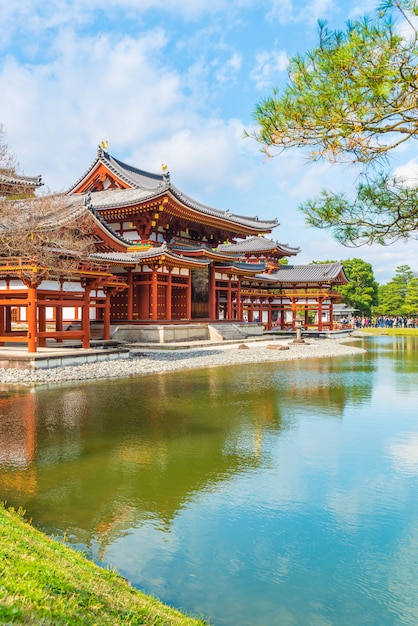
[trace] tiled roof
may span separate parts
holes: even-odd
[[[172,195],[190,208],[200,213],[203,213],[224,221],[262,231],[269,231],[277,225],[277,220],[264,221],[260,221],[256,218],[251,218],[212,208],[194,201],[177,191],[174,193],[173,187],[167,186],[152,191],[143,189],[114,189],[91,193],[91,202],[95,209],[99,210],[103,210],[134,205],[139,203],[157,198],[164,192]],[[290,253],[296,254],[294,250]]]
[[[157,174],[136,168],[117,159],[106,153],[104,154],[107,157],[106,164],[109,168],[112,171],[127,183],[137,188],[143,189],[154,190],[165,186],[168,179],[161,174]]]
[[[144,201],[152,199],[161,195],[161,190],[157,192],[143,189],[110,189],[107,190],[88,193],[89,198],[91,203],[95,209],[100,210],[109,209],[134,205]]]
[[[342,283],[348,282],[342,263],[336,262],[337,263],[325,264],[293,265],[282,265],[279,270],[268,275],[268,280],[272,282],[287,283],[323,283],[337,280]]]
[[[255,253],[270,252],[276,250],[280,251],[286,256],[295,255],[300,252],[300,248],[291,248],[286,244],[282,244],[260,236],[256,236],[254,237],[250,237],[243,241],[233,244],[230,243],[226,244],[220,244],[217,249],[223,252],[227,252],[233,254],[249,253],[253,252]]]
[[[116,189],[97,192],[92,195],[93,206],[97,209],[117,208],[156,198],[164,193],[170,192],[174,198],[193,210],[233,224],[238,224],[263,232],[270,231],[278,225],[278,220],[259,220],[257,216],[249,217],[232,213],[227,210],[221,210],[210,207],[193,199],[173,185],[168,174],[157,174],[136,168],[116,159],[99,146],[97,157],[88,169],[68,191],[68,195],[84,180],[99,161],[102,164],[132,188],[130,189]]]
[[[231,263],[216,263],[215,268],[222,271],[222,268],[229,268],[233,267],[241,271],[241,270],[249,273],[262,272],[265,270],[265,263],[254,264],[236,261]]]
[[[208,258],[224,260],[232,260],[236,259],[236,255],[229,255],[207,246],[203,244],[192,246],[179,243],[175,243],[170,245],[171,249],[175,252],[179,254],[189,255],[196,256],[207,256]]]
[[[41,175],[31,177],[17,174],[13,172],[0,171],[0,184],[15,185],[20,185],[32,187],[38,187],[42,185]]]
[[[145,250],[135,252],[117,253],[95,253],[91,255],[91,258],[98,260],[103,260],[118,263],[137,263],[158,257],[163,255],[175,261],[182,263],[186,262],[193,265],[206,266],[210,263],[204,259],[188,258],[185,256],[179,256],[169,249],[165,242],[161,246],[149,248]]]
[[[150,191],[154,190],[158,187],[164,187],[167,182],[166,177],[139,169],[129,165],[113,157],[99,146],[96,158],[87,169],[66,193],[70,194],[76,188],[98,163],[102,163],[106,167],[125,183],[134,188],[139,188]]]

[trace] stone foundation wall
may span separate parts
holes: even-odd
[[[207,325],[203,324],[192,324],[188,325],[155,325],[145,326],[146,325],[137,326],[133,325],[119,326],[111,338],[118,341],[127,342],[160,343],[180,342],[204,340],[209,340],[209,334]]]

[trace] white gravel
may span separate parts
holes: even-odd
[[[342,339],[310,339],[305,344],[294,344],[290,341],[266,341],[244,344],[248,349],[239,348],[239,344],[228,344],[224,346],[192,348],[184,350],[139,350],[135,353],[131,352],[130,358],[79,365],[37,370],[21,369],[0,369],[0,384],[14,384],[27,385],[110,378],[128,377],[149,374],[162,373],[185,369],[223,366],[273,361],[285,361],[295,359],[331,357],[356,355],[366,351],[357,347],[346,345]],[[282,346],[288,346],[289,349],[277,349]],[[268,348],[274,345],[275,349]]]

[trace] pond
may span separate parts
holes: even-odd
[[[316,626],[415,625],[418,618],[418,338],[380,337],[361,340],[368,353],[353,356],[197,370],[127,379],[14,390],[2,388],[0,399],[0,499],[24,508],[36,527],[62,538],[100,564],[115,566],[132,584],[171,605],[210,620],[212,626]]]

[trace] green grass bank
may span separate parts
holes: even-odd
[[[368,335],[378,335],[401,336],[418,336],[418,328],[372,328],[368,327],[363,329],[356,329],[356,333]]]
[[[102,625],[202,626],[206,623],[187,616],[132,588],[127,581],[111,570],[100,568],[66,545],[50,538],[30,525],[21,514],[7,509],[0,502],[0,624],[87,626]]]

